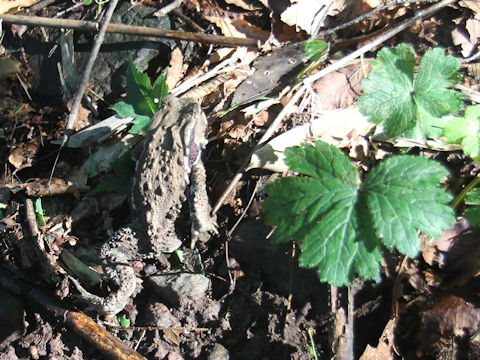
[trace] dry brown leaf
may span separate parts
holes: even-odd
[[[473,11],[475,19],[476,19],[480,20],[480,3],[477,1],[479,0],[463,0],[459,2],[459,5],[467,8]]]
[[[2,14],[6,13],[10,10],[16,8],[21,8],[28,7],[36,3],[38,1],[36,0],[1,0],[0,3],[0,14]]]
[[[361,355],[360,360],[373,360],[388,359],[392,359],[394,355],[394,327],[395,323],[394,319],[390,319],[386,325],[378,342],[377,348],[368,344],[363,354]]]
[[[16,171],[32,166],[34,158],[38,151],[39,147],[39,138],[34,138],[29,142],[21,145],[12,150],[7,160],[16,168]]]
[[[20,69],[20,63],[17,62],[9,59],[0,59],[0,79],[6,78],[15,74],[15,72],[19,71]]]
[[[89,126],[90,124],[89,120],[88,118],[90,114],[90,110],[87,109],[80,104],[80,106],[78,110],[76,121],[74,125],[74,130],[78,131]],[[71,111],[72,103],[73,103],[73,99],[72,99],[67,102],[67,108],[70,112]]]
[[[355,102],[361,94],[361,81],[364,77],[369,72],[370,68],[367,62],[364,66],[360,63],[356,63],[329,74],[314,83],[312,86],[318,96],[315,102],[315,107],[314,111],[318,112],[337,109],[346,107]]]
[[[183,55],[181,49],[177,46],[172,50],[171,55],[168,72],[166,80],[166,84],[168,85],[168,89],[174,89],[176,85],[184,75],[183,62]]]
[[[30,182],[20,185],[20,187],[26,190],[28,196],[40,197],[43,196],[51,196],[68,193],[73,193],[76,189],[72,182],[69,181],[67,182],[62,179],[56,178],[52,178],[51,182],[49,183],[48,179],[35,179],[34,181]]]
[[[225,0],[225,2],[236,6],[243,9],[248,10],[255,10],[262,9],[259,7],[252,3],[252,1],[236,0]]]
[[[257,39],[262,42],[267,40],[269,36],[269,33],[253,25],[242,19],[231,19],[227,17],[223,16],[213,15],[205,16],[206,19],[211,22],[218,26],[221,30],[223,35],[231,37],[244,38],[253,38]]]
[[[417,334],[419,344],[418,345],[417,355],[421,358],[435,356],[432,358],[437,358],[441,354],[452,354],[461,350],[459,344],[465,351],[470,336],[478,332],[480,328],[480,309],[459,297],[452,295],[447,295],[440,299],[436,306],[431,309],[424,312],[422,318],[422,325]],[[453,356],[450,358],[457,358],[457,356]]]

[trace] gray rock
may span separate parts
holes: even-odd
[[[181,300],[186,299],[197,299],[203,297],[208,289],[210,284],[210,280],[201,274],[181,273],[172,274],[153,276],[149,279],[153,287],[154,291],[170,304],[176,306],[180,305]]]

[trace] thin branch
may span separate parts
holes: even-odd
[[[252,47],[258,47],[258,39],[227,37],[202,33],[194,33],[137,26],[118,24],[108,24],[106,31],[108,33],[116,33],[140,36],[181,40],[210,44],[235,47],[241,46]],[[0,19],[9,24],[18,24],[54,28],[72,29],[77,31],[90,32],[98,32],[98,23],[93,21],[85,21],[69,19],[57,19],[42,17],[19,15],[0,14]]]
[[[82,99],[87,87],[94,64],[104,39],[107,28],[118,2],[118,0],[110,0],[109,6],[94,42],[88,62],[85,68],[81,82],[74,97],[72,107],[68,117],[65,132],[50,175],[50,182],[51,180],[62,149],[68,141],[69,136],[73,129],[77,119],[78,111],[80,107]]]
[[[339,25],[333,28],[322,31],[317,34],[316,37],[317,38],[331,34],[339,30],[343,29],[360,22],[366,19],[372,15],[385,9],[392,6],[399,5],[405,5],[411,3],[435,2],[438,0],[394,0],[379,6],[366,13],[359,16],[358,17],[347,22]]]

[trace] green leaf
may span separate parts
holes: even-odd
[[[162,99],[169,93],[168,84],[166,83],[166,79],[168,74],[168,67],[164,69],[164,70],[157,78],[153,85],[153,87],[149,95],[154,101],[156,104],[161,104]],[[157,105],[157,110],[158,108],[159,105]]]
[[[38,198],[35,201],[35,212],[37,220],[38,223],[40,227],[42,227],[46,226],[46,223],[44,217],[44,213],[41,200],[42,199]]]
[[[450,120],[445,126],[444,133],[450,142],[462,144],[464,153],[479,163],[480,159],[480,105],[474,105],[476,106],[471,106],[466,109],[464,117],[457,117]]]
[[[134,134],[145,134],[148,128],[149,122],[150,124],[151,118],[147,116],[145,116],[137,115],[133,121],[132,122],[133,126],[130,128],[129,133]]]
[[[305,145],[286,149],[286,162],[291,169],[306,176],[285,178],[267,185],[267,191],[269,195],[262,205],[265,212],[265,223],[277,226],[272,242],[298,241],[302,250],[298,265],[308,268],[316,268],[320,279],[336,286],[348,285],[356,274],[367,279],[375,279],[379,273],[382,243],[389,248],[397,247],[399,251],[410,256],[416,256],[419,250],[418,229],[430,236],[438,236],[442,230],[451,226],[455,220],[453,210],[446,205],[452,197],[439,188],[438,183],[448,173],[442,165],[423,157],[399,156],[388,159],[370,172],[362,185],[357,171],[343,153],[334,146],[318,141],[315,146]]]
[[[111,106],[110,109],[114,110],[121,118],[135,117],[140,115],[136,113],[134,108],[132,104],[122,101],[119,102]]]
[[[465,204],[470,205],[480,205],[480,188],[475,188],[470,191],[467,194],[465,198]]]
[[[475,188],[468,192],[465,198],[465,205],[475,205],[470,207],[465,210],[465,215],[469,221],[471,225],[476,226],[480,226],[480,188]]]
[[[376,233],[386,247],[391,248],[395,247],[402,253],[414,258],[418,253],[420,246],[418,239],[417,230],[421,230],[431,238],[440,236],[442,230],[451,227],[455,220],[453,209],[446,205],[451,200],[451,196],[438,187],[438,182],[448,174],[447,170],[440,164],[426,158],[407,155],[403,155],[388,158],[370,172],[364,182],[364,190],[366,194]]]
[[[136,114],[150,116],[150,117],[156,112],[157,108],[154,103],[153,99],[147,97],[152,89],[153,88],[147,75],[139,72],[133,63],[131,55],[129,58],[129,63],[127,75],[127,93],[126,102],[132,105]]]
[[[395,49],[383,48],[377,55],[377,60],[372,62],[372,71],[362,82],[363,95],[358,99],[361,112],[369,117],[371,121],[382,125],[386,136],[399,136],[419,125],[426,137],[432,137],[436,133],[428,131],[433,126],[430,122],[423,128],[421,112],[429,114],[427,121],[457,112],[461,109],[463,103],[461,95],[446,88],[454,86],[462,78],[458,71],[459,67],[458,61],[454,57],[444,54],[444,50],[437,48],[427,51],[421,61],[416,79],[414,77],[415,56],[412,48],[405,44],[400,44]]]
[[[471,207],[465,210],[465,215],[472,226],[476,226],[479,227],[480,225],[480,206],[473,206],[475,207]]]
[[[268,185],[267,190],[270,195],[264,202],[262,206],[265,211],[265,223],[277,226],[273,242],[284,242],[293,239],[301,241],[302,253],[300,257],[300,265],[304,267],[316,267],[321,281],[327,281],[337,286],[348,284],[356,272],[368,278],[374,278],[378,272],[378,260],[382,257],[378,246],[367,248],[366,243],[375,244],[375,241],[365,242],[358,241],[363,234],[360,230],[355,207],[357,199],[357,189],[360,183],[358,173],[339,149],[322,142],[317,142],[316,146],[306,145],[299,147],[289,148],[286,153],[287,163],[296,171],[313,176],[301,178],[286,178]]]
[[[117,320],[119,323],[123,328],[127,328],[129,327],[131,322],[130,321],[125,315],[117,315]]]
[[[329,45],[325,42],[321,40],[314,40],[310,41],[304,41],[304,50],[308,64],[299,74],[298,77],[303,77],[306,73],[310,73],[314,69],[318,67],[327,57],[329,49]]]

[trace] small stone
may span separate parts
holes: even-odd
[[[172,305],[177,306],[180,304],[181,299],[187,298],[196,299],[203,297],[208,289],[210,284],[210,280],[201,274],[179,273],[177,274],[159,275],[150,277],[150,280],[153,285],[155,291],[160,295],[168,302]]]
[[[229,360],[229,353],[227,349],[222,345],[218,343],[217,344],[216,343],[212,349],[211,349],[207,359],[210,360]]]

